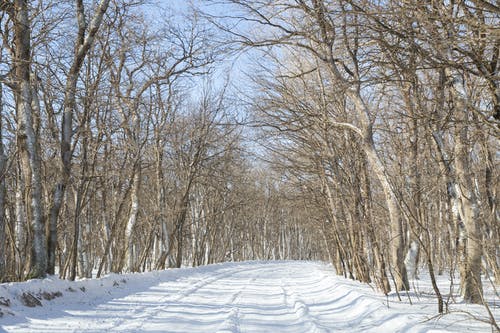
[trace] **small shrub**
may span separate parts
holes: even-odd
[[[46,292],[42,292],[41,295],[43,299],[48,300],[52,300],[58,297],[61,297],[62,295],[62,293],[58,291],[56,292],[51,292],[53,293]]]
[[[0,297],[0,305],[7,307],[11,306],[10,305],[10,300],[3,297]]]
[[[39,299],[36,298],[36,297],[29,293],[23,293],[21,297],[21,300],[22,304],[28,307],[31,307],[42,306],[42,304]]]

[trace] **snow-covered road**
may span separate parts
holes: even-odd
[[[388,304],[384,297],[377,297],[370,287],[336,277],[330,267],[322,263],[300,262],[246,262],[151,273],[115,276],[111,288],[101,282],[102,287],[96,284],[96,280],[89,281],[77,292],[73,288],[62,297],[51,301],[44,302],[44,306],[33,308],[17,307],[13,313],[0,318],[0,331],[15,332],[104,332],[108,331],[131,332],[296,332],[444,332],[470,330],[479,332],[486,327],[471,323],[449,326],[449,320],[424,322],[426,318],[425,313],[433,313],[426,302],[410,308],[401,304]],[[53,290],[57,289],[58,279],[53,286],[45,285]]]

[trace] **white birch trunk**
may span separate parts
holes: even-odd
[[[405,260],[404,263],[405,263],[409,278],[414,279],[418,278],[417,274],[417,270],[418,256],[420,247],[419,243],[415,240],[413,240],[410,244],[410,246],[406,254]]]
[[[457,108],[457,122],[455,136],[455,169],[457,180],[455,184],[455,193],[457,197],[454,203],[454,212],[460,219],[465,229],[464,231],[465,245],[464,243],[465,256],[461,263],[461,292],[466,302],[477,303],[483,303],[481,275],[482,241],[482,233],[481,235],[478,207],[478,201],[474,187],[475,178],[470,163],[470,147],[468,133],[468,120],[467,94],[462,76],[452,72],[449,68],[445,70],[446,75],[451,82],[451,92]]]
[[[141,161],[136,161],[137,165],[134,172],[133,178],[133,182],[131,190],[131,204],[128,221],[126,226],[125,233],[125,245],[127,249],[126,253],[128,254],[128,269],[131,271],[135,269],[136,262],[135,258],[134,249],[134,243],[133,234],[137,221],[139,210],[140,205],[139,194],[141,183],[141,169],[139,165]]]
[[[234,253],[235,251],[234,240],[232,236],[230,239],[230,256],[231,262],[235,262],[235,258]]]
[[[79,268],[81,276],[88,278],[92,278],[92,269],[90,261],[90,257],[89,248],[85,242],[84,231],[80,226],[78,236],[79,240],[78,243],[81,244],[81,248],[78,252],[79,261]],[[85,233],[90,236],[90,225],[88,222],[85,227]]]
[[[210,243],[211,242],[207,241],[205,243],[204,261],[204,265],[208,265],[210,262],[210,258],[211,248]]]
[[[456,189],[459,200],[458,213],[463,221],[464,229],[460,238],[465,241],[465,258],[461,263],[462,267],[461,272],[461,291],[462,295],[467,302],[476,303],[482,303],[481,261],[482,255],[482,236],[478,220],[479,216],[478,206],[476,194],[473,187],[473,176],[469,160],[469,153],[465,143],[467,139],[467,129],[465,123],[457,135],[459,137],[455,145],[456,167],[456,172],[460,185],[457,184]]]
[[[33,92],[30,80],[31,70],[31,33],[28,4],[27,0],[15,0],[14,5],[14,36],[16,49],[15,54],[15,78],[17,82],[17,88],[16,105],[18,113],[18,146],[22,156],[25,179],[31,187],[30,196],[31,213],[30,220],[33,237],[31,245],[32,258],[30,262],[29,277],[38,278],[45,276],[47,264],[44,219],[42,200],[41,164],[38,147],[38,138],[34,126],[34,116],[32,92]]]
[[[163,219],[162,218],[161,226],[162,230],[161,235],[162,239],[161,240],[161,244],[162,252],[161,257],[163,261],[163,265],[165,264],[166,258],[169,254],[170,250],[170,235],[168,231],[168,229],[167,222]]]

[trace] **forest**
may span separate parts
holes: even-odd
[[[339,275],[374,284],[383,293],[408,291],[409,281],[425,268],[432,278],[450,271],[466,302],[483,304],[481,276],[497,285],[500,280],[499,166],[500,108],[500,2],[493,0],[229,0],[165,1],[131,0],[0,0],[0,282],[19,281],[56,274],[70,280],[113,273],[136,272],[231,261],[301,259],[331,262]],[[443,313],[443,299],[436,283],[432,284]]]

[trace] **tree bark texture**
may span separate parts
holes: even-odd
[[[3,103],[2,86],[0,83],[0,283],[5,280],[6,268],[6,262],[7,258],[6,253],[6,227],[5,204],[6,188],[6,184],[5,180],[6,172],[7,157],[4,150],[3,137]]]
[[[15,58],[16,102],[18,114],[18,137],[23,163],[25,178],[30,187],[30,221],[33,237],[31,245],[32,255],[29,271],[29,277],[38,278],[45,276],[47,265],[47,258],[45,238],[45,225],[42,198],[41,159],[39,154],[38,139],[34,126],[33,93],[37,92],[32,88],[31,81],[31,26],[29,18],[28,0],[16,0],[14,4],[15,18],[14,26],[15,52]]]

